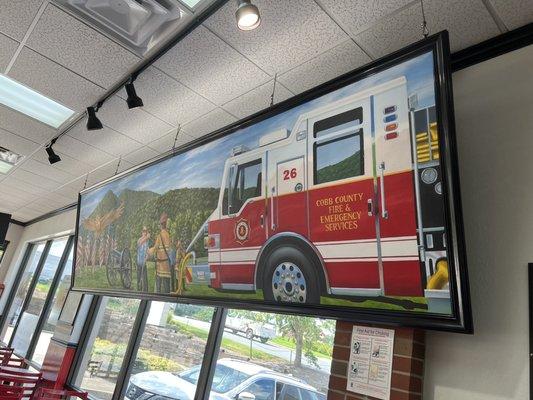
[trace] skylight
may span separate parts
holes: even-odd
[[[55,128],[57,128],[74,114],[74,111],[44,96],[4,75],[0,74],[0,103],[6,106],[29,116]]]

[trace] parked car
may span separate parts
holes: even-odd
[[[326,396],[302,380],[276,372],[270,369],[248,362],[232,359],[220,359],[217,363],[212,385],[211,400],[287,400],[291,399],[314,400],[326,400]],[[196,366],[179,374],[160,371],[147,371],[132,376],[126,393],[125,400],[193,400],[200,371],[200,366]]]
[[[273,324],[265,322],[259,322],[244,318],[227,316],[225,327],[234,333],[244,333],[248,339],[258,338],[262,343],[266,343],[268,340],[276,337],[276,326]]]

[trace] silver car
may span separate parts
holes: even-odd
[[[270,369],[248,362],[232,359],[222,359],[218,360],[213,380],[210,398],[216,400],[326,400],[326,396],[300,379],[278,373]],[[193,400],[200,371],[200,366],[196,366],[179,374],[174,374],[169,372],[155,371],[142,372],[132,376],[126,394],[125,400]]]

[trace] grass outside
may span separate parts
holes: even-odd
[[[278,336],[278,337],[271,339],[270,342],[289,349],[294,350],[296,349],[296,345],[294,341],[289,338]],[[332,347],[327,344],[324,344],[324,349],[316,350],[312,350],[313,355],[317,357],[324,358],[331,358],[331,351],[327,351],[327,347]],[[312,345],[320,345],[314,343]]]
[[[182,322],[171,320],[168,324],[175,326],[180,332],[192,335],[204,340],[207,340],[208,332],[200,328],[190,326]],[[250,350],[249,346],[243,344],[227,338],[222,338],[221,346],[227,350],[234,352],[246,357],[250,356]],[[284,361],[279,358],[262,351],[254,349],[252,345],[252,351],[251,358],[253,359],[265,361]]]

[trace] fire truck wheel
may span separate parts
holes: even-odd
[[[288,246],[278,248],[273,251],[268,258],[265,265],[266,269],[264,277],[263,288],[265,299],[269,301],[282,302],[305,303],[320,304],[320,295],[317,275],[313,268],[314,263],[297,248]]]

